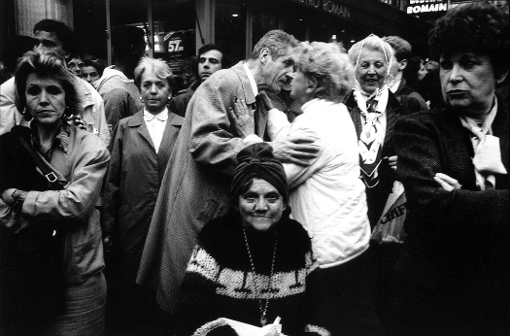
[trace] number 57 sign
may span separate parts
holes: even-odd
[[[183,50],[183,46],[181,46],[182,40],[181,38],[177,38],[177,39],[170,40],[168,43],[168,52],[171,53],[182,52]]]

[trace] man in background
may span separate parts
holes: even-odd
[[[201,47],[198,51],[197,60],[198,58],[198,77],[196,81],[190,85],[186,91],[172,99],[170,103],[170,110],[175,113],[183,117],[185,116],[187,106],[196,89],[204,81],[217,71],[221,69],[230,67],[230,62],[227,56],[214,44],[208,44]]]
[[[145,39],[145,33],[143,29],[133,26],[120,26],[113,29],[112,34],[112,44],[114,60],[114,65],[106,68],[96,85],[97,90],[104,100],[106,117],[108,125],[112,131],[120,119],[133,115],[143,108],[143,104],[140,100],[140,92],[134,82],[134,70],[145,53],[146,44]]]
[[[76,50],[76,36],[73,30],[64,23],[60,21],[49,19],[44,19],[35,25],[33,31],[35,39],[35,48],[48,51],[53,51],[59,54],[67,60]],[[84,128],[100,137],[107,146],[111,137],[106,123],[104,106],[102,98],[90,84],[78,77],[74,76],[77,89],[82,98],[80,115]],[[15,88],[14,77],[13,77],[1,85],[0,90],[0,134],[10,131],[13,126],[20,123],[22,118],[22,111],[17,111],[15,104]]]

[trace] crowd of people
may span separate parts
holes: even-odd
[[[33,26],[34,38],[18,38],[17,58],[6,60],[8,74],[0,87],[0,334],[10,336],[39,335],[113,336],[118,335],[289,335],[349,336],[510,335],[509,118],[508,86],[509,12],[482,1],[456,6],[436,22],[429,34],[430,60],[412,54],[412,46],[401,37],[369,35],[346,50],[340,43],[302,42],[282,30],[270,30],[256,43],[247,59],[231,66],[229,57],[215,44],[204,45],[186,65],[186,73],[178,79],[164,60],[147,57],[144,30],[133,26],[119,26],[112,31],[113,66],[96,57],[77,54],[75,32],[59,20],[45,19]]]

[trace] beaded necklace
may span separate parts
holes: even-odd
[[[253,276],[252,277],[252,284],[254,291],[258,294],[262,294],[262,292],[259,288],[255,279],[256,272],[254,263],[253,259],[249,245],[245,228],[243,226],[243,234],[252,272]],[[262,299],[258,299],[259,310],[261,315],[260,322],[261,326],[265,326],[267,323],[267,315],[266,317],[269,302],[269,298],[265,300],[265,304],[262,303]],[[272,260],[270,276],[267,292],[271,289],[272,280],[274,272],[275,259],[277,246],[277,231],[275,231],[275,241]]]

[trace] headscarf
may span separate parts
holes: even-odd
[[[237,199],[241,192],[241,188],[249,181],[254,178],[259,178],[265,180],[277,189],[286,202],[288,199],[288,186],[285,171],[281,162],[274,157],[273,148],[267,143],[261,142],[246,147],[239,152],[237,156],[238,165],[235,170],[233,180],[231,184],[231,192],[233,199]]]

